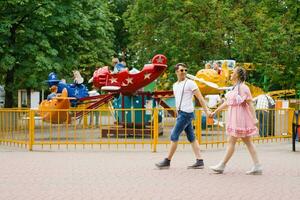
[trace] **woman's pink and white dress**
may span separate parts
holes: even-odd
[[[255,124],[255,120],[252,116],[249,105],[248,106],[247,100],[252,100],[252,96],[248,86],[244,84],[240,84],[240,86],[237,86],[231,91],[226,94],[227,103],[229,107],[228,108],[228,114],[226,118],[226,131],[228,135],[236,137],[246,137],[255,135],[259,132]]]

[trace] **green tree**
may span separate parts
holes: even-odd
[[[190,67],[189,73],[194,73],[203,67],[203,61],[228,58],[236,59],[239,62],[252,62],[256,64],[257,70],[263,78],[259,81],[258,86],[265,86],[266,89],[273,89],[292,88],[296,87],[299,82],[299,34],[299,2],[292,0],[275,1],[271,0],[243,0],[239,1],[233,0],[191,0],[187,1],[181,0],[157,0],[149,1],[137,0],[130,7],[126,13],[126,25],[130,34],[130,42],[128,46],[135,55],[136,60],[134,64],[140,65],[148,61],[154,54],[161,53],[165,54],[169,59],[168,65],[171,66],[178,62],[186,62]],[[171,77],[169,80],[173,81],[175,77]]]
[[[214,7],[214,2],[207,0],[187,1],[165,0],[146,1],[138,0],[131,6],[126,14],[126,25],[128,28],[130,35],[130,40],[129,49],[133,52],[135,59],[132,65],[142,65],[150,60],[153,55],[160,53],[165,54],[168,59],[168,65],[171,66],[178,62],[185,62],[190,65],[190,73],[195,73],[203,65],[203,61],[212,58],[210,51],[206,51],[216,42],[212,39],[217,32],[211,31],[215,29],[208,24],[209,18],[214,18],[214,10],[210,8]],[[174,81],[175,78],[173,73],[171,73],[170,81]],[[169,71],[173,71],[172,67],[169,67]]]
[[[128,8],[128,6],[132,4],[134,0],[111,0],[109,6],[110,4],[110,9],[111,11],[114,15],[112,22],[114,25],[115,34],[114,43],[114,49],[118,57],[122,56],[122,60],[126,61],[128,56],[127,46],[128,44],[128,38],[129,36],[127,28],[125,27],[123,14],[125,13]]]
[[[299,39],[299,5],[294,1],[274,1],[270,0],[252,1],[237,1],[230,0],[227,7],[232,11],[228,16],[228,20],[225,24],[228,35],[232,38],[230,51],[234,58],[241,62],[252,62],[256,64],[256,70],[260,75],[255,84],[268,90],[284,89],[289,88],[297,88],[296,82],[299,82],[300,65]],[[231,21],[234,25],[232,30],[230,27]]]
[[[260,48],[260,54],[256,55],[257,62],[264,63],[259,69],[268,79],[266,83],[270,90],[278,89],[295,88],[300,90],[300,85],[296,83],[300,83],[300,9],[299,2],[291,0],[279,1],[263,0],[260,5],[264,7],[264,18],[260,24],[259,28],[262,33],[258,39],[261,43]]]
[[[42,81],[46,79],[47,75],[50,71],[56,71],[62,77],[70,74],[72,69],[77,68],[83,68],[83,71],[93,71],[95,65],[100,65],[107,62],[113,53],[113,46],[112,39],[114,36],[114,28],[110,21],[112,14],[110,13],[107,1],[103,0],[80,0],[76,1],[64,0],[46,0],[42,1],[36,0],[9,0],[0,2],[0,71],[3,76],[6,94],[6,98],[5,107],[11,107],[15,105],[12,100],[13,94],[18,88],[35,89],[40,88]]]

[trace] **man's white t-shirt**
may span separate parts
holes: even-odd
[[[195,82],[189,79],[185,79],[185,80],[178,82],[177,80],[177,82],[173,84],[173,91],[175,98],[176,105],[176,109],[179,110],[179,107],[181,99],[182,98],[182,100],[180,108],[181,111],[187,112],[189,113],[194,112],[193,95],[194,95],[193,92],[194,90],[198,89],[198,87]],[[184,88],[183,96],[182,96],[183,86]],[[186,82],[186,84],[184,83]],[[185,84],[185,87],[184,85]]]

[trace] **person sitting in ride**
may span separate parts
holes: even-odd
[[[73,72],[74,84],[77,84],[78,85],[83,83],[84,82],[84,78],[83,78],[78,70],[74,70]]]
[[[52,85],[50,89],[51,93],[47,96],[47,100],[49,101],[53,99],[55,96],[56,98],[58,87],[56,85]]]
[[[218,61],[219,62],[215,62],[213,66],[213,68],[220,76],[222,72],[222,66],[221,68],[222,63]]]
[[[113,58],[112,60],[112,64],[114,67],[114,69],[112,73],[114,73],[114,74],[119,72],[125,69],[126,69],[126,67],[123,63],[119,62],[119,59],[117,58]]]
[[[210,63],[206,63],[205,65],[205,69],[211,69],[211,64]]]

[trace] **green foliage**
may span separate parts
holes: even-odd
[[[141,65],[149,60],[154,54],[163,53],[169,58],[169,66],[173,66],[176,62],[185,62],[190,65],[190,73],[194,73],[203,67],[203,61],[210,60],[231,58],[241,62],[252,62],[256,64],[259,76],[267,79],[259,78],[259,82],[254,82],[259,86],[263,86],[268,89],[278,89],[299,87],[300,59],[299,36],[299,16],[300,10],[298,1],[288,0],[283,1],[261,0],[250,1],[246,0],[239,1],[233,0],[218,1],[204,0],[174,1],[176,0],[158,0],[150,1],[136,0],[134,4],[130,6],[126,14],[126,22],[130,35],[130,42],[129,47],[135,54],[135,64]],[[172,71],[172,67],[169,67],[169,71]],[[256,81],[252,76],[252,80]]]
[[[36,89],[41,87],[42,81],[46,79],[49,72],[54,71],[58,72],[59,77],[71,76],[73,68],[79,68],[86,72],[86,75],[92,75],[96,65],[101,65],[109,62],[110,58],[114,54],[113,47],[114,27],[110,20],[112,17],[106,0],[79,0],[75,1],[65,0],[46,0],[42,1],[34,0],[10,0],[10,1],[0,1],[0,73],[4,75],[5,84],[8,96],[10,96],[11,92],[19,88],[27,88]]]
[[[115,51],[117,54],[116,56],[120,57],[121,56],[123,61],[127,60],[127,57],[130,56],[128,50],[127,51],[128,39],[128,31],[125,26],[124,23],[124,19],[123,15],[131,4],[133,3],[133,0],[111,0],[109,6],[110,4],[110,9],[111,11],[114,15],[112,20],[111,20],[114,25],[115,33],[114,43],[114,47]]]
[[[189,73],[194,74],[204,66],[204,62],[208,60],[225,59],[234,59],[238,62],[251,62],[255,64],[256,70],[250,77],[251,82],[267,90],[294,88],[300,90],[300,6],[299,1],[291,0],[239,0],[154,0],[150,1],[140,0],[44,0],[2,0],[0,6],[0,84],[4,84],[6,90],[7,106],[12,106],[13,92],[20,88],[33,89],[40,89],[49,72],[56,71],[59,77],[69,79],[73,69],[80,69],[85,77],[89,79],[96,67],[110,63],[112,55],[116,53],[128,62],[129,66],[140,68],[156,54],[161,53],[167,56],[169,65],[168,76],[159,80],[167,89],[171,89],[171,83],[176,80],[172,66],[180,61],[189,64]]]

